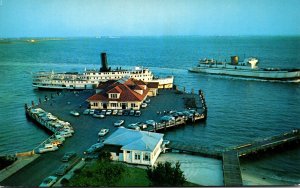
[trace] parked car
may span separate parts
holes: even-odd
[[[95,152],[102,148],[104,145],[104,144],[100,142],[101,143],[97,143],[93,145],[88,149],[83,153],[85,154],[90,154]]]
[[[135,116],[139,117],[140,115],[141,117],[141,111],[136,111],[135,114]]]
[[[112,114],[112,110],[107,110],[106,113],[106,115],[111,115]]]
[[[156,123],[154,120],[147,120],[145,123],[148,125],[150,125],[154,127]]]
[[[56,175],[61,176],[63,176],[67,171],[69,167],[69,164],[62,164],[58,169],[56,172]]]
[[[147,107],[147,103],[142,103],[141,106],[142,108],[146,108]]]
[[[49,177],[45,178],[39,186],[40,187],[50,187],[55,183],[56,183],[58,178],[55,176],[47,176]]]
[[[129,115],[132,116],[135,114],[134,111],[135,110],[130,110]]]
[[[162,144],[165,146],[169,144],[171,142],[168,140],[163,140]]]
[[[117,115],[118,114],[118,110],[113,110],[112,113],[112,115]]]
[[[90,113],[90,109],[85,109],[83,113],[84,115],[88,115]]]
[[[98,114],[93,114],[93,117],[98,118],[105,118],[105,115],[104,115],[97,113]]]
[[[122,125],[124,122],[124,120],[119,120],[115,122],[114,125],[114,126],[118,127]]]
[[[90,115],[93,115],[95,110],[94,109],[90,109],[89,112]]]
[[[166,122],[171,121],[175,121],[175,117],[166,115],[162,117],[161,116],[161,121],[168,121]]]
[[[146,124],[142,122],[139,122],[135,124],[139,127],[141,128],[139,129],[146,129],[147,128],[147,124]]]
[[[101,113],[101,115],[106,115],[106,110],[102,110]]]
[[[145,100],[146,103],[150,103],[151,100],[149,98]]]
[[[71,137],[72,135],[73,134],[69,131],[65,130],[66,131],[60,131],[55,133],[55,135],[59,135],[66,138],[67,137]]]
[[[118,115],[120,116],[123,115],[123,110],[118,110],[117,116]]]
[[[124,110],[124,116],[128,116],[130,112],[129,110]]]
[[[80,116],[79,112],[78,112],[74,110],[70,111],[70,114],[76,117]]]
[[[94,114],[100,114],[101,112],[101,110],[99,109],[95,109],[94,112]]]
[[[50,144],[54,145],[52,146],[57,146],[58,147],[63,145],[63,142],[60,140],[55,139],[51,139],[49,140]]]
[[[136,130],[140,130],[140,127],[135,123],[133,123],[128,125],[127,124],[127,128]]]
[[[58,147],[52,144],[45,144],[44,147],[38,148],[38,153],[43,153],[51,151],[55,151],[59,149]]]
[[[105,136],[109,131],[109,129],[101,129],[99,133],[98,132],[98,136]]]
[[[71,159],[75,157],[77,155],[76,152],[69,152],[65,153],[61,160],[61,161],[66,162],[67,162]]]

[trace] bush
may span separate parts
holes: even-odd
[[[164,163],[158,163],[156,167],[152,168],[152,169],[148,167],[147,172],[148,177],[152,183],[152,186],[183,186],[183,185],[186,181],[186,179],[183,173],[180,168],[180,164],[178,161],[173,168],[170,162],[166,162]]]
[[[98,156],[98,159],[101,161],[111,161],[111,153],[107,151],[101,151]]]
[[[69,180],[65,178],[63,178],[60,183],[64,186],[66,186],[69,182]]]
[[[75,169],[74,172],[75,174],[79,174],[81,171],[81,169],[79,168],[77,169]]]

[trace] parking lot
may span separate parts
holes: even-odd
[[[89,91],[73,92],[75,91],[64,92],[39,105],[43,109],[51,113],[61,119],[70,122],[75,131],[74,135],[66,140],[63,146],[58,151],[46,153],[30,164],[2,182],[2,185],[9,185],[36,186],[40,184],[44,178],[51,175],[55,175],[56,170],[64,163],[61,160],[65,153],[72,151],[76,152],[78,157],[82,157],[84,156],[83,152],[99,140],[98,132],[104,128],[109,129],[109,133],[100,139],[101,140],[106,138],[110,135],[118,128],[114,126],[114,122],[121,119],[125,121],[124,125],[139,122],[144,122],[147,120],[159,121],[161,116],[163,116],[164,112],[177,110],[182,111],[185,109],[184,98],[194,96],[198,100],[199,96],[184,93],[180,94],[173,90],[160,90],[158,96],[149,98],[151,99],[146,108],[141,108],[141,116],[119,115],[107,115],[103,118],[97,118],[92,115],[83,115],[83,111],[88,107],[88,103],[85,100],[90,96],[94,94],[93,91]],[[79,112],[80,116],[76,117],[70,114],[73,109]],[[42,128],[41,131],[45,131]],[[37,126],[33,124],[32,126]]]

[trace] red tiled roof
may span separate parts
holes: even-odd
[[[104,89],[116,82],[116,80],[109,80],[105,82],[100,82],[98,86],[97,85],[97,89]]]
[[[123,84],[116,81],[115,81],[112,83],[111,81],[109,86],[107,83],[103,83],[101,86],[99,85],[103,90],[101,92],[94,95],[87,99],[87,101],[135,101],[142,101],[146,96],[149,90],[148,88],[144,89],[134,82],[136,81],[132,79],[129,79]],[[108,93],[121,93],[119,99],[112,99],[108,98]],[[143,90],[143,94],[142,95],[136,92],[132,89],[131,90],[132,86],[134,89],[135,87],[140,89],[138,90]],[[147,85],[143,82],[139,82],[137,83],[142,83],[145,85]],[[106,86],[105,88],[103,87]]]
[[[120,93],[123,91],[118,87],[120,86],[117,86],[113,88],[106,92],[107,93]]]
[[[132,89],[137,90],[143,90],[143,88],[141,87],[142,86],[136,85],[132,87]]]
[[[137,85],[146,85],[145,82],[144,82],[141,80],[133,80],[135,79],[131,80]]]

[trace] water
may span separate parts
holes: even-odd
[[[27,151],[38,145],[41,141],[48,137],[46,133],[26,120],[23,107],[25,103],[37,102],[39,97],[49,96],[49,91],[36,91],[31,88],[31,73],[42,70],[51,71],[81,71],[85,68],[100,68],[100,52],[107,52],[109,65],[114,66],[129,67],[139,65],[149,67],[157,75],[175,75],[175,83],[181,88],[185,87],[187,91],[202,89],[206,97],[208,109],[208,118],[205,123],[194,126],[188,126],[168,132],[165,137],[172,140],[177,140],[214,149],[219,149],[236,145],[289,131],[294,128],[300,128],[300,84],[290,83],[277,83],[218,76],[191,73],[186,70],[197,63],[198,59],[206,57],[229,61],[231,55],[239,55],[242,60],[244,57],[255,56],[259,58],[261,67],[300,67],[300,37],[193,37],[141,37],[107,38],[73,38],[62,40],[39,40],[35,43],[29,43],[22,40],[13,40],[9,43],[0,43],[0,71],[1,75],[0,84],[0,154],[14,153],[18,151]],[[270,157],[250,162],[242,162],[243,172],[255,171],[264,174],[269,174],[270,178],[275,179],[285,184],[291,184],[300,183],[300,148]]]

